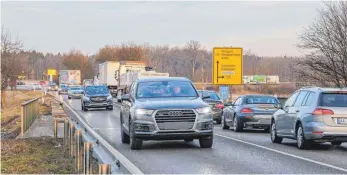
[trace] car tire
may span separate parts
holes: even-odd
[[[130,136],[129,141],[130,139],[130,146],[131,150],[138,150],[142,149],[143,141],[139,139],[137,139],[134,135],[135,130],[134,129],[132,122],[130,120],[129,124]]]
[[[222,129],[224,129],[225,130],[230,128],[230,126],[226,125],[225,118],[223,114],[222,117],[221,121]]]
[[[131,143],[130,142],[130,136],[129,135],[125,133],[123,126],[123,122],[122,119],[119,120],[121,120],[120,125],[121,123],[121,142],[127,144]],[[119,117],[121,118],[121,116]]]
[[[304,131],[302,126],[303,125],[299,124],[296,131],[297,147],[300,149],[308,149],[310,146],[310,141],[306,139],[304,135]]]
[[[265,133],[270,133],[270,127],[266,128],[264,130]]]
[[[69,97],[68,95],[68,99],[71,99],[70,95]]]
[[[234,131],[237,132],[242,132],[243,130],[243,126],[242,121],[238,119],[236,115],[235,115],[233,120],[234,126]]]
[[[275,121],[272,121],[271,126],[271,128],[270,135],[272,143],[276,143],[281,144],[283,139],[283,138],[277,136],[276,126]]]
[[[213,144],[213,135],[210,136],[205,138],[201,138],[199,139],[199,143],[201,148],[211,148]]]
[[[109,107],[106,108],[109,110],[113,110],[113,106]]]
[[[335,146],[340,146],[342,143],[342,141],[332,141],[331,144]]]
[[[81,107],[81,109],[84,110],[84,107],[82,102]]]

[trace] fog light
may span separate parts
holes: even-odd
[[[142,132],[149,132],[153,130],[154,130],[154,126],[147,124],[135,124],[135,131]]]

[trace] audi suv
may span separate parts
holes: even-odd
[[[213,123],[212,108],[202,100],[210,97],[207,96],[200,97],[196,89],[189,79],[176,77],[165,77],[147,78],[143,77],[138,79],[131,85],[129,93],[122,96],[120,116],[121,130],[121,141],[124,143],[129,143],[131,149],[141,149],[144,140],[183,140],[187,142],[191,142],[195,139],[199,139],[200,147],[204,148],[208,148],[212,147],[213,141]]]

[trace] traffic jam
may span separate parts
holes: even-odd
[[[67,95],[69,100],[80,100],[81,110],[86,112],[100,109],[111,110],[119,116],[121,142],[129,145],[130,149],[137,150],[142,149],[144,141],[155,140],[183,140],[188,143],[198,139],[201,148],[211,148],[213,144],[213,134],[215,127],[239,133],[254,129],[258,132],[268,133],[269,140],[275,144],[281,144],[284,139],[296,140],[296,147],[300,149],[309,149],[314,144],[329,143],[337,147],[347,141],[347,88],[302,87],[285,99],[273,95],[255,94],[243,94],[233,101],[228,100],[230,95],[228,86],[220,86],[220,91],[197,89],[192,81],[184,77],[170,77],[168,73],[157,72],[143,62],[135,61],[109,61],[99,65],[99,72],[94,79],[84,79],[82,85],[78,85],[80,81],[80,72],[76,70],[67,70],[61,71],[59,89],[53,84],[49,86],[49,90],[57,90],[60,95]],[[221,61],[215,67],[228,63]],[[226,84],[224,79],[217,80],[222,84]],[[235,57],[230,54],[230,58]],[[115,105],[117,110],[113,109]]]

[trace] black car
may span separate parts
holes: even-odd
[[[204,148],[208,148],[212,147],[213,141],[213,120],[211,107],[200,98],[197,91],[190,80],[185,78],[169,77],[155,78],[140,78],[135,81],[130,88],[130,93],[122,96],[122,105],[120,114],[121,132],[121,138],[123,143],[130,143],[130,149],[142,149],[143,140],[184,140],[189,143],[195,139],[199,139],[200,147]],[[207,95],[202,98],[208,98]]]
[[[223,110],[224,106],[223,102],[215,91],[209,90],[199,90],[199,95],[202,96],[202,94],[206,94],[206,96],[211,96],[208,98],[203,100],[211,106],[213,114],[213,118],[216,122],[217,124],[221,124],[221,117]]]
[[[108,87],[103,85],[90,85],[85,87],[85,90],[81,99],[83,100],[81,102],[82,106],[82,110],[87,111],[88,111],[89,108],[105,108],[111,110],[113,110],[113,98],[110,93]]]

